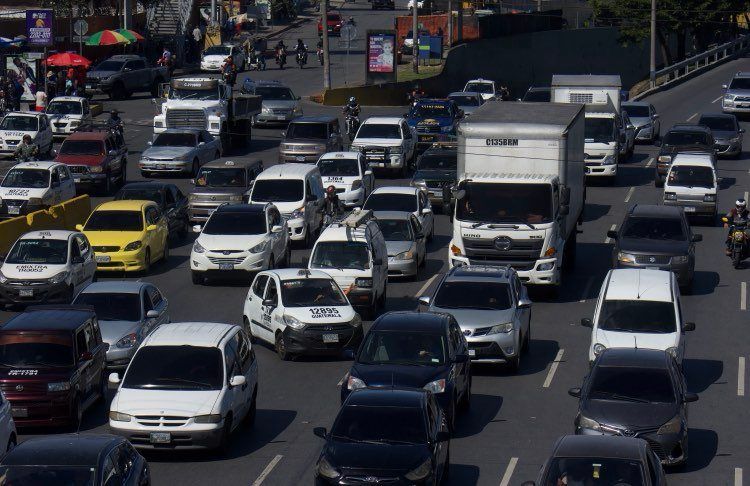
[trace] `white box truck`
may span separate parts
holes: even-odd
[[[456,198],[453,221],[453,235],[449,247],[449,265],[510,265],[517,270],[522,280],[530,284],[560,286],[562,266],[571,267],[575,260],[577,227],[582,221],[585,196],[584,153],[584,108],[582,104],[488,102],[458,126],[458,182],[453,191]]]
[[[592,177],[606,177],[610,183],[614,182],[621,157],[629,155],[635,142],[628,139],[620,108],[621,79],[619,75],[553,75],[551,86],[551,102],[584,104],[586,108],[585,137],[585,155],[586,175]]]

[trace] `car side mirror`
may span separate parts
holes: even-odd
[[[81,224],[76,224],[75,227],[76,230],[79,231],[83,231],[83,225]]]
[[[421,210],[421,214],[424,215],[428,215],[432,213],[432,210],[429,208],[425,208]]]
[[[264,299],[262,303],[263,306],[268,307],[275,307],[276,305],[276,301],[273,299]]]
[[[374,266],[378,266],[383,265],[383,261],[382,258],[377,258],[373,259],[373,264]]]
[[[198,143],[198,146],[202,146],[205,145],[205,142],[201,141]]]
[[[722,89],[728,89],[728,85],[726,84],[722,84]]]
[[[81,354],[79,360],[82,361],[89,361],[93,359],[93,355],[91,352],[87,351],[86,351],[82,353]]]
[[[274,233],[281,233],[283,230],[283,226],[279,225],[276,225],[271,228],[271,232]]]
[[[200,233],[202,230],[202,226],[200,225],[193,225],[192,230],[195,233]]]
[[[627,124],[627,129],[630,130],[631,130],[635,129],[635,126],[631,124],[629,124],[628,126]]]
[[[242,375],[235,375],[230,380],[229,386],[234,387],[242,386],[246,384],[246,377]]]
[[[619,238],[618,237],[618,234],[616,230],[608,230],[606,234],[608,238],[615,239]]]
[[[56,157],[58,153],[56,149],[52,149],[54,150],[50,150],[50,157],[54,158],[55,157]]]
[[[520,298],[518,304],[518,308],[522,309],[526,309],[531,307],[533,302],[529,299]]]
[[[147,141],[147,145],[150,146],[154,145],[153,144],[153,142],[151,141]]]
[[[694,402],[698,401],[699,397],[696,393],[689,392],[684,396],[684,401],[687,403]]]
[[[436,441],[439,442],[446,442],[450,440],[450,433],[447,431],[439,431],[436,436]]]
[[[71,259],[71,263],[74,264],[80,264],[84,263],[84,258],[80,256],[76,256]]]
[[[702,234],[693,234],[691,237],[691,242],[701,242],[703,239]]]
[[[570,203],[570,188],[568,187],[563,187],[560,192],[560,204],[563,205],[569,205]]]
[[[314,435],[321,438],[326,439],[327,437],[327,429],[324,427],[315,427],[313,430]]]
[[[355,349],[348,348],[344,350],[342,354],[344,359],[350,360],[354,360],[356,358],[356,354],[354,350]]]
[[[158,318],[160,314],[158,311],[152,309],[152,310],[147,311],[146,316],[146,318],[152,319],[154,318]]]
[[[282,138],[286,138],[286,131],[281,131],[281,136]]]
[[[417,232],[415,236],[417,240],[419,240],[424,239],[425,237],[424,233],[420,232],[418,234]]]
[[[454,362],[457,363],[465,363],[469,361],[469,357],[468,354],[457,354],[454,359]]]
[[[686,322],[683,326],[683,331],[686,332],[694,331],[696,328],[696,326],[694,322]]]
[[[146,226],[146,231],[151,232],[156,230],[157,228],[157,226],[153,224]]]
[[[120,382],[120,377],[118,373],[117,372],[113,372],[109,374],[108,379],[108,383],[112,385],[118,385]]]
[[[131,70],[132,69],[128,67],[124,67],[126,68],[123,68],[123,72],[130,72]]]
[[[581,388],[575,387],[577,388],[571,388],[568,390],[568,394],[573,397],[578,398],[582,397],[581,396]]]
[[[115,150],[110,150],[108,153],[108,155],[112,157],[117,156],[117,151]]]
[[[364,173],[365,176],[369,176],[373,175],[373,171],[368,169]]]
[[[591,318],[582,318],[580,322],[583,327],[592,328],[593,328],[593,322]]]
[[[418,299],[419,303],[422,305],[429,306],[431,303],[431,298],[432,297],[424,295],[426,296],[420,296]]]
[[[659,114],[656,113],[652,115],[652,119],[655,120],[659,118],[660,117]]]

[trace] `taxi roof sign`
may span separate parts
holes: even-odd
[[[235,162],[231,160],[227,160],[226,162],[225,160],[225,165],[230,166],[234,166],[235,164]]]

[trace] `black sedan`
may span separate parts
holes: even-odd
[[[150,486],[150,471],[146,461],[125,438],[103,434],[64,434],[38,437],[26,440],[7,454],[0,463],[0,476],[2,484],[24,484],[110,486]]]
[[[399,387],[422,388],[435,394],[447,417],[449,428],[453,431],[458,408],[468,408],[471,397],[471,373],[467,342],[454,317],[448,314],[425,312],[390,312],[377,319],[372,325],[360,347],[352,367],[345,377],[341,387],[341,401],[345,401],[351,391],[367,387]]]
[[[314,434],[327,440],[315,467],[316,485],[386,484],[391,485],[440,485],[448,474],[450,461],[449,457],[450,437],[445,418],[433,394],[424,390],[391,388],[387,389],[359,389],[350,395],[341,408],[330,432],[322,427],[314,428]]]
[[[596,360],[582,387],[570,389],[569,394],[580,399],[578,413],[575,420],[575,432],[580,435],[606,435],[642,438],[646,440],[664,465],[680,465],[686,463],[688,458],[688,416],[687,403],[697,401],[698,395],[687,391],[684,377],[675,359],[663,350],[611,348],[604,351]]]
[[[188,205],[188,200],[175,184],[155,181],[128,183],[119,190],[114,197],[114,200],[150,200],[156,202],[168,221],[170,237],[178,237],[183,240],[187,235],[189,230]]]
[[[740,158],[742,151],[743,136],[745,129],[740,127],[738,120],[734,114],[702,114],[697,124],[707,126],[711,131],[715,141],[716,156],[723,157]]]

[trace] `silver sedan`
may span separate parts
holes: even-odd
[[[154,173],[178,173],[196,175],[200,167],[208,162],[221,157],[223,150],[220,139],[213,137],[207,130],[195,129],[167,129],[156,136],[153,142],[149,142],[149,147],[142,153],[139,165],[141,173],[145,178]]]
[[[394,211],[376,211],[374,214],[386,242],[388,257],[388,277],[417,277],[420,268],[425,264],[426,250],[425,236],[418,219],[413,213]]]

